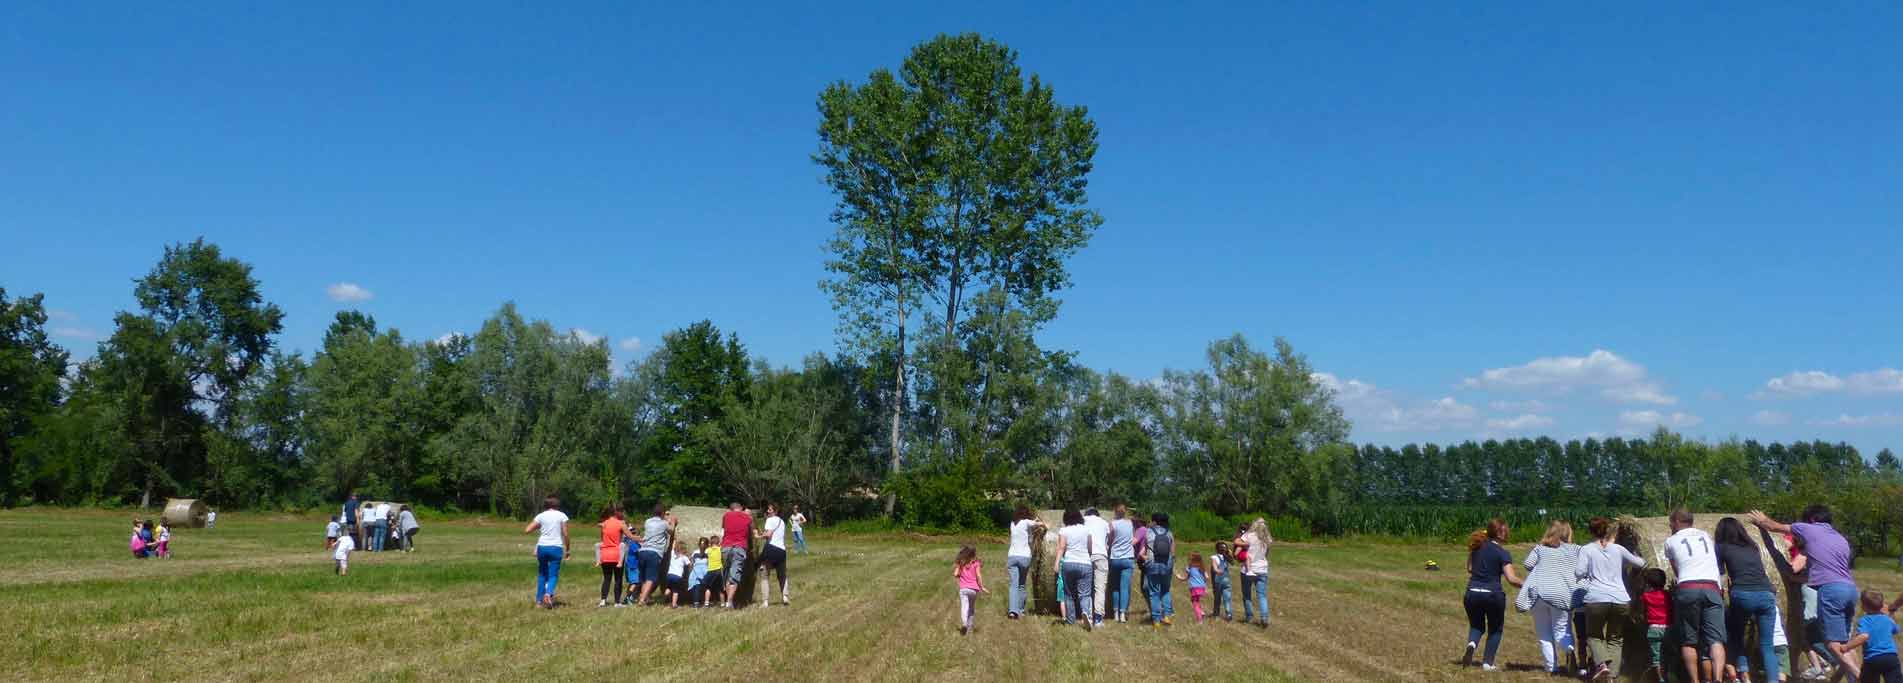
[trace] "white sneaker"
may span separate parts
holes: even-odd
[[[598,601],[598,607],[607,607],[608,603],[605,599]]]
[[[1483,671],[1490,672],[1498,671],[1497,667],[1491,664],[1486,663],[1482,663],[1481,667]]]

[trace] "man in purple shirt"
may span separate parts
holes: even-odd
[[[1853,557],[1849,543],[1832,525],[1832,514],[1825,505],[1811,505],[1803,511],[1800,522],[1788,525],[1780,523],[1755,510],[1747,515],[1754,524],[1772,533],[1790,533],[1808,558],[1808,585],[1818,593],[1818,615],[1829,652],[1853,677],[1857,675],[1856,667],[1845,659],[1846,648],[1844,643],[1850,639],[1850,628],[1858,599],[1858,590],[1851,572]]]

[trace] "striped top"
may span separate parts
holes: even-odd
[[[1529,571],[1524,590],[1530,591],[1533,598],[1563,609],[1571,610],[1573,603],[1573,594],[1577,585],[1575,572],[1580,546],[1564,543],[1556,547],[1537,545],[1525,557],[1523,564]]]

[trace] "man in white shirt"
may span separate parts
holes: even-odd
[[[769,594],[766,582],[766,573],[769,568],[775,570],[783,605],[790,605],[790,599],[787,592],[788,585],[786,567],[787,550],[786,545],[786,526],[784,520],[778,516],[777,505],[769,503],[766,509],[766,517],[762,531],[756,533],[756,539],[766,539],[767,543],[762,552],[760,563],[757,570],[761,579],[760,594],[761,607],[767,606]]]
[[[1084,525],[1090,536],[1093,592],[1093,611],[1091,618],[1094,627],[1100,627],[1102,623],[1109,576],[1110,565],[1108,551],[1110,524],[1100,516],[1095,508],[1085,510]]]
[[[555,605],[555,595],[561,563],[570,557],[570,538],[566,525],[569,519],[559,508],[559,498],[551,494],[544,500],[545,510],[537,515],[525,529],[524,533],[539,533],[535,553],[538,563],[538,579],[536,588],[535,605],[552,609]]]
[[[1700,646],[1709,646],[1712,663],[1728,662],[1725,656],[1726,631],[1725,606],[1720,587],[1720,572],[1715,546],[1709,534],[1693,527],[1693,515],[1688,509],[1681,508],[1670,514],[1670,524],[1674,534],[1665,541],[1665,552],[1676,576],[1676,590],[1673,596],[1674,624],[1681,647],[1681,654],[1688,671],[1698,671]]]

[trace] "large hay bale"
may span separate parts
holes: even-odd
[[[1762,563],[1777,593],[1785,633],[1790,645],[1789,651],[1794,656],[1808,648],[1803,625],[1803,609],[1801,593],[1781,579],[1771,553],[1788,553],[1789,544],[1778,535],[1773,535],[1773,547],[1765,548],[1761,536],[1743,514],[1711,513],[1694,513],[1694,527],[1714,536],[1716,526],[1721,519],[1732,516],[1745,525],[1759,548]],[[1664,542],[1671,534],[1669,517],[1634,518],[1627,516],[1619,519],[1616,541],[1647,561],[1647,566],[1665,569],[1671,583],[1677,582],[1669,561],[1665,555]],[[1644,673],[1650,654],[1645,641],[1645,626],[1636,624],[1627,634],[1621,677],[1635,681]],[[1643,577],[1636,571],[1628,571],[1626,577],[1628,589],[1635,598],[1644,590]],[[1754,646],[1749,648],[1754,670],[1763,670],[1757,656],[1759,650]],[[1680,661],[1674,656],[1666,659],[1671,662]],[[1745,642],[1757,643],[1755,637]],[[1643,608],[1635,602],[1635,609]]]
[[[1027,608],[1032,614],[1058,615],[1059,597],[1056,592],[1056,574],[1050,569],[1055,558],[1057,537],[1055,531],[1063,526],[1062,521],[1064,510],[1038,510],[1036,518],[1045,528],[1033,528],[1030,540],[1032,555],[1029,603]]]
[[[681,505],[672,507],[670,511],[677,519],[675,533],[678,540],[686,542],[690,553],[697,549],[699,538],[712,537],[710,549],[717,549],[724,531],[721,521],[729,509],[725,508]],[[762,544],[754,541],[749,534],[747,549],[747,561],[743,569],[743,580],[735,593],[735,603],[741,605],[752,605],[759,561],[759,554]],[[638,534],[642,523],[649,515],[643,514],[630,520],[630,524]],[[756,527],[764,520],[763,512],[750,510]],[[789,581],[792,576],[789,566]]]
[[[197,499],[175,499],[168,499],[160,518],[166,526],[174,528],[201,528],[205,526],[209,510],[205,503]]]

